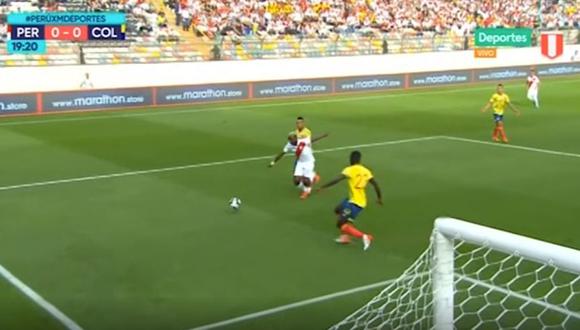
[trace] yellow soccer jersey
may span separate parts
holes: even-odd
[[[491,98],[490,101],[491,102],[494,113],[499,115],[503,115],[505,110],[507,106],[510,102],[510,100],[507,94],[503,93],[503,94],[494,93]]]
[[[298,139],[303,139],[312,137],[311,136],[311,132],[308,128],[304,127],[300,132],[297,128],[295,131],[296,134]]]
[[[362,165],[356,164],[345,168],[341,173],[348,178],[349,194],[349,202],[357,205],[362,208],[366,207],[367,201],[365,189],[368,183],[373,177],[373,175],[371,171]]]

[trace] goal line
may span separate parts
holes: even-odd
[[[64,326],[67,330],[83,330],[75,321],[70,318],[51,303],[45,299],[39,294],[15,276],[10,271],[0,264],[0,277],[2,277],[24,295],[49,314],[53,318]]]

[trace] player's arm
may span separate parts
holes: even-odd
[[[509,103],[507,103],[509,108],[518,116],[522,113],[514,106],[513,106],[511,102],[510,101]]]
[[[317,137],[312,139],[311,142],[314,143],[327,137],[328,137],[328,133],[325,133]]]
[[[287,152],[283,151],[281,152],[277,155],[275,156],[274,160],[270,162],[269,167],[273,167],[277,161],[278,162],[282,157],[283,159],[283,157],[286,153]]]
[[[512,111],[518,116],[520,115],[520,111],[513,105],[509,99],[508,97],[507,104],[507,105],[510,109]]]
[[[481,110],[481,112],[485,112],[491,107],[492,103],[491,101],[488,101],[485,105]]]
[[[330,187],[335,185],[343,180],[347,178],[347,176],[343,174],[340,174],[339,176],[318,188],[317,191],[321,191],[322,190]]]
[[[374,178],[371,178],[369,182],[370,182],[374,189],[376,193],[377,197],[377,202],[379,205],[383,205],[382,198],[382,193],[378,183]]]

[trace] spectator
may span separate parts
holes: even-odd
[[[157,19],[157,26],[160,28],[167,28],[168,24],[168,22],[164,12],[160,11],[158,14]]]
[[[382,53],[384,54],[388,54],[388,42],[386,37],[383,38],[382,47]]]
[[[318,0],[180,0],[181,13],[187,12],[194,17],[196,34],[214,37],[217,31],[234,31],[235,35],[267,34],[275,36],[294,33],[315,37],[326,37],[331,33],[361,33],[394,32],[416,34],[433,33],[461,37],[472,34],[476,26],[497,27],[533,27],[539,14],[537,1],[542,1],[543,27],[548,28],[574,27],[580,25],[580,16],[577,4],[572,0],[562,0],[555,2],[544,0],[503,0],[499,1],[485,0],[478,1],[464,0]]]
[[[212,54],[212,60],[220,60],[221,58],[221,51],[220,47],[218,43],[215,43],[211,50]]]
[[[80,88],[83,89],[92,89],[94,86],[91,80],[90,79],[89,73],[85,73],[85,78],[80,85]]]
[[[181,23],[183,31],[189,31],[192,22],[191,17],[191,13],[187,10],[182,10],[180,13],[181,19],[182,17],[182,23]]]

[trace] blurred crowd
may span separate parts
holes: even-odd
[[[580,3],[575,0],[407,0],[166,0],[166,5],[174,10],[183,29],[188,30],[193,29],[196,33],[210,37],[218,35],[285,35],[290,34],[325,38],[334,33],[350,33],[397,32],[421,34],[426,32],[462,36],[472,33],[476,26],[497,27],[540,27],[540,16],[543,28],[580,28]]]
[[[363,34],[396,33],[416,35],[431,34],[463,36],[471,34],[477,26],[492,27],[539,27],[548,29],[565,28],[580,28],[580,1],[576,0],[164,0],[167,7],[174,11],[176,18],[176,25],[185,31],[192,31],[198,35],[213,38],[219,35],[231,37],[297,35],[306,37],[327,38],[343,33],[359,33]],[[81,3],[90,11],[122,11],[128,13],[127,33],[132,35],[170,38],[178,38],[179,33],[171,27],[164,12],[155,8],[149,0],[88,0]],[[40,0],[0,0],[0,42],[6,39],[7,29],[5,22],[7,11],[64,11],[72,1]]]
[[[89,11],[93,12],[110,11],[118,11],[127,13],[127,34],[133,36],[145,36],[158,37],[166,39],[178,39],[179,33],[173,28],[169,26],[165,13],[154,8],[149,1],[141,0],[88,0],[80,3],[80,8],[78,2],[49,0],[28,0],[24,1],[4,0],[0,0],[0,42],[5,41],[7,32],[6,17],[9,12],[33,12],[37,11],[46,12],[69,11]]]
[[[119,11],[127,13],[127,33],[139,36],[151,36],[166,39],[179,39],[179,33],[169,25],[165,13],[161,10],[155,8],[150,1],[140,0],[89,0],[88,3],[91,11]]]

